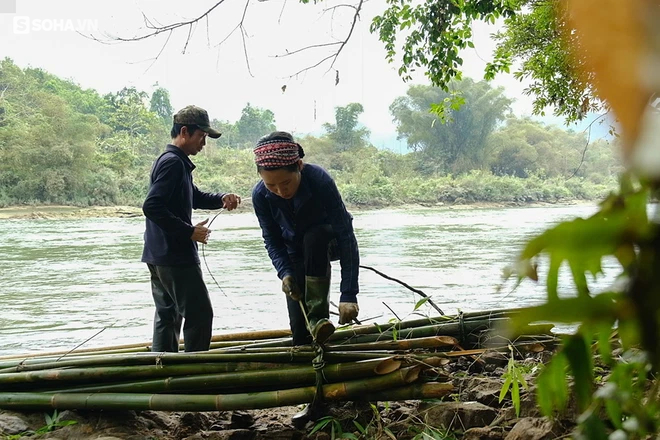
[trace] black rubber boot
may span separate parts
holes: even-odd
[[[334,325],[329,320],[329,305],[330,277],[320,277],[306,276],[305,303],[312,336],[318,344],[322,344],[334,333],[335,329]]]

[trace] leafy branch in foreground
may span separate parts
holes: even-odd
[[[658,370],[660,353],[658,324],[660,275],[657,270],[660,265],[660,237],[658,225],[648,218],[647,211],[651,192],[649,183],[636,181],[628,175],[623,175],[619,192],[610,195],[600,205],[600,210],[590,217],[561,223],[530,240],[520,255],[516,268],[519,281],[526,277],[538,281],[537,269],[541,255],[549,262],[547,277],[547,303],[527,309],[514,319],[514,327],[539,320],[566,323],[580,323],[578,333],[566,337],[559,352],[540,374],[538,380],[537,402],[543,413],[549,416],[566,408],[571,384],[581,416],[578,431],[587,438],[601,438],[608,429],[600,414],[605,414],[610,424],[624,434],[636,436],[659,432],[660,426],[660,403],[658,399],[658,383],[650,372]],[[625,282],[607,292],[594,294],[589,287],[589,280],[602,273],[602,261],[606,258],[617,260],[621,268],[619,278]],[[560,268],[565,262],[573,278],[575,292],[572,297],[559,290]],[[598,389],[595,382],[594,367],[596,362],[606,366],[611,372],[604,385]],[[612,355],[612,340],[623,349],[623,355],[618,358]]]

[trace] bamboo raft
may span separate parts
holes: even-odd
[[[551,333],[552,325],[538,324],[525,329],[525,334],[509,339],[497,333],[517,310],[509,309],[416,319],[389,323],[356,326],[336,331],[322,350],[312,346],[292,347],[289,330],[260,331],[213,336],[210,352],[193,353],[152,353],[148,343],[29,355],[0,356],[0,409],[27,410],[68,409],[192,411],[216,411],[265,408],[309,403],[319,398],[329,401],[390,401],[441,398],[453,392],[453,387],[442,372],[442,366],[464,356],[480,362],[479,356],[487,351],[507,351],[514,347],[534,346],[553,347],[557,338]]]

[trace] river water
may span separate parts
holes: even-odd
[[[144,218],[105,218],[72,220],[0,220],[0,355],[69,349],[94,336],[84,348],[149,341],[154,310],[146,265],[140,262]],[[591,215],[597,209],[593,205],[483,209],[422,208],[354,212],[354,223],[363,265],[368,265],[424,291],[448,314],[538,304],[544,300],[544,285],[526,281],[512,293],[510,286],[498,292],[503,267],[513,261],[528,237],[559,221]],[[211,239],[202,251],[211,274],[203,261],[202,267],[214,307],[214,334],[259,329],[288,328],[286,308],[279,281],[265,251],[256,219],[252,213],[222,213],[213,221]],[[376,321],[385,322],[393,316],[388,306],[401,318],[409,316],[420,297],[396,283],[387,280],[370,271],[360,270],[360,318],[382,316]],[[596,287],[604,288],[612,282],[617,270],[615,260],[604,261],[604,275],[598,278]],[[333,264],[332,300],[338,302],[339,262]],[[567,293],[570,289],[570,276],[563,272],[559,284]],[[426,305],[417,312],[437,314]],[[202,221],[204,217],[196,214],[192,221]]]

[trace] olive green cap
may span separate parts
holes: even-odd
[[[189,105],[180,110],[174,116],[173,124],[190,125],[196,125],[203,131],[207,133],[210,138],[218,138],[222,135],[220,132],[210,127],[210,120],[207,111],[199,107],[193,105]]]

